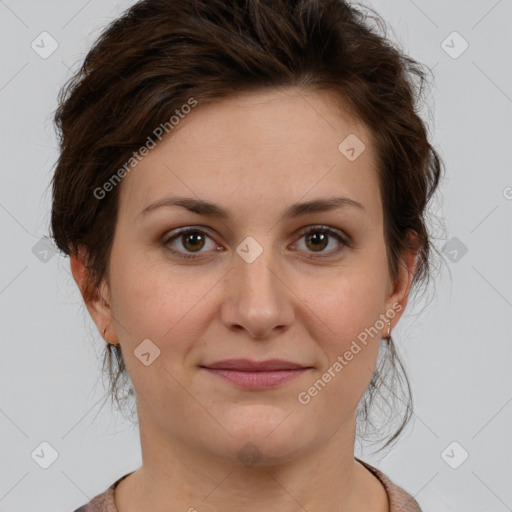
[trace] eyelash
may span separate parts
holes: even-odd
[[[328,256],[318,253],[314,257],[307,256],[307,258],[311,259],[332,257],[343,251],[345,247],[349,248],[353,247],[351,241],[334,230],[322,225],[315,225],[300,233],[299,239],[310,234],[320,232],[333,237],[341,244],[339,248],[329,251],[328,252]],[[184,253],[168,246],[171,242],[188,233],[201,233],[211,238],[205,230],[198,228],[192,228],[188,227],[182,229],[164,241],[163,244],[170,252],[184,259],[200,259],[203,257],[197,255]]]

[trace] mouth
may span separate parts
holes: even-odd
[[[245,359],[231,359],[201,366],[201,368],[207,371],[212,375],[216,376],[244,389],[267,389],[275,387],[297,378],[313,367],[288,361],[276,359],[258,362]]]

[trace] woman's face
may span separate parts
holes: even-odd
[[[365,127],[345,113],[327,92],[310,93],[290,88],[226,99],[210,105],[198,105],[123,179],[108,279],[101,291],[110,307],[96,303],[87,305],[101,333],[107,326],[107,338],[118,340],[136,393],[143,446],[180,447],[228,461],[244,460],[253,451],[263,464],[284,461],[316,449],[336,434],[351,444],[356,408],[373,375],[380,339],[389,333],[383,314],[390,313],[392,327],[396,324],[406,303],[414,257],[394,284],[389,276],[383,232],[383,213],[376,168],[376,155]],[[260,361],[278,359],[298,364],[306,370],[268,373],[211,371],[204,367],[229,359]],[[169,203],[177,198],[187,198],[190,204],[212,203],[198,211]],[[301,208],[297,204],[322,202],[345,197],[337,206]],[[292,379],[272,384],[268,380],[285,374]],[[73,259],[75,278],[80,263]],[[192,232],[174,236],[185,227]]]

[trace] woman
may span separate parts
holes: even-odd
[[[370,27],[365,14],[339,0],[223,1],[147,0],[136,4],[107,28],[87,56],[81,70],[62,92],[56,118],[62,148],[53,182],[52,234],[58,247],[70,256],[71,268],[91,317],[105,340],[114,396],[121,378],[128,376],[135,393],[143,460],[142,467],[122,477],[78,511],[219,511],[316,510],[396,512],[421,510],[415,499],[380,471],[354,456],[357,420],[366,417],[372,397],[383,381],[379,371],[381,357],[398,369],[391,333],[404,311],[412,289],[428,281],[432,251],[424,211],[441,178],[441,163],[416,112],[417,94],[425,79],[423,69]],[[400,428],[385,445],[396,439],[410,416],[410,406]]]

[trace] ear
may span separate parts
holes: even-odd
[[[111,296],[109,287],[105,279],[103,280],[100,287],[96,289],[92,289],[91,284],[91,275],[86,263],[86,250],[80,249],[79,253],[70,255],[70,266],[73,277],[79,288],[85,304],[93,321],[96,325],[100,334],[108,343],[115,344],[119,343],[117,335],[116,325],[111,305]]]
[[[418,243],[416,234],[410,233],[408,236],[409,242],[408,247],[402,254],[402,260],[399,264],[397,280],[393,283],[390,279],[390,291],[386,298],[385,305],[386,308],[384,314],[390,311],[395,313],[388,315],[389,321],[391,325],[391,330],[393,330],[405,310],[408,300],[413,277],[417,266]],[[388,324],[384,329],[385,332],[383,337],[387,336],[388,328]]]

